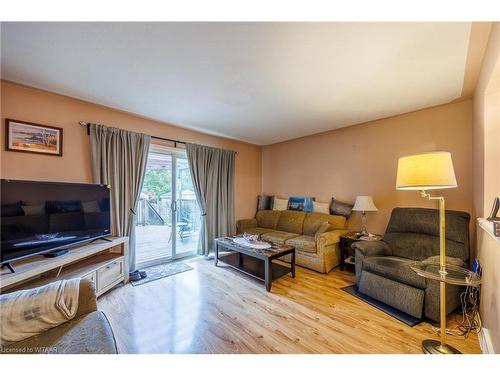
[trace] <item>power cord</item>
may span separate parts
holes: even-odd
[[[482,327],[482,322],[479,313],[480,285],[468,285],[465,290],[465,291],[460,294],[460,298],[462,310],[461,320],[458,316],[456,319],[458,324],[455,329],[446,329],[447,334],[460,337],[467,338],[471,332],[479,333]],[[477,281],[481,275],[481,269],[471,275],[470,279],[471,283]],[[441,333],[439,328],[431,325],[431,329],[437,334]]]

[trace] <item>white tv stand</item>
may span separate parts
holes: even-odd
[[[16,272],[13,274],[7,267],[0,270],[0,294],[21,289],[27,289],[43,285],[58,280],[78,277],[90,279],[95,283],[97,297],[122,282],[128,283],[129,261],[128,237],[109,237],[109,241],[99,240],[70,248],[68,253],[55,258],[47,258],[41,255],[28,258],[10,263]]]

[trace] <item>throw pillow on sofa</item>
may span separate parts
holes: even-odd
[[[355,205],[343,202],[342,202],[334,198],[332,198],[330,208],[330,214],[344,216],[344,217],[349,218],[350,215],[354,206]]]
[[[330,214],[330,212],[329,208],[330,204],[329,203],[313,202],[313,212],[321,213]]]
[[[257,211],[266,210],[270,210],[273,208],[273,204],[274,196],[266,195],[260,195],[258,196],[257,205]]]
[[[279,211],[287,210],[288,206],[288,199],[282,199],[274,197],[273,204],[273,210],[281,210]]]
[[[313,202],[315,198],[311,197],[290,197],[288,201],[288,210],[298,211],[311,212],[313,211]]]

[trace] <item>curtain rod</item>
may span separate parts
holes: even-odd
[[[167,141],[173,143],[174,143],[174,147],[177,148],[177,144],[181,144],[186,145],[186,142],[173,139],[155,136],[152,136],[151,134],[151,138],[160,140]],[[92,123],[88,123],[83,121],[79,121],[79,125],[82,127],[86,127],[87,129],[87,135],[90,135],[90,124]],[[239,152],[237,151],[233,151],[237,154],[239,154]]]
[[[174,143],[174,147],[177,147],[177,144],[186,144],[186,142],[173,139],[155,136],[152,136],[151,134],[151,138],[170,142]],[[88,128],[87,129],[87,135],[90,135],[90,123],[89,123],[83,121],[79,121],[80,126]]]

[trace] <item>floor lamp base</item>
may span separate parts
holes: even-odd
[[[440,341],[436,340],[427,339],[422,342],[422,348],[424,353],[427,354],[462,354],[460,351],[453,347],[447,344],[442,345]]]

